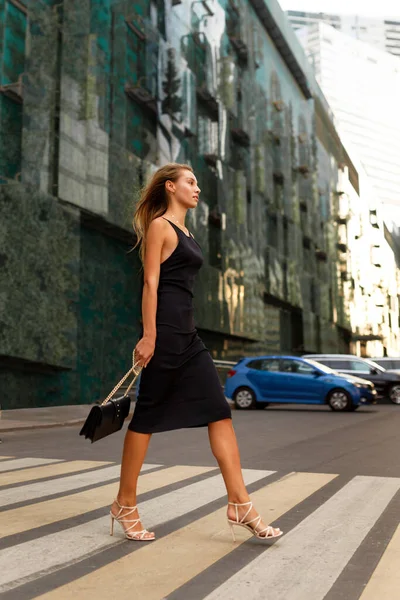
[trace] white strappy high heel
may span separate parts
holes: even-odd
[[[124,531],[125,537],[130,540],[139,541],[151,541],[155,540],[155,534],[152,534],[152,537],[144,537],[151,532],[149,532],[145,529],[138,531],[129,531],[132,529],[140,522],[140,518],[132,519],[126,519],[126,517],[130,516],[137,510],[137,506],[132,507],[124,506],[120,505],[117,499],[115,499],[119,509],[118,513],[115,516],[110,509],[111,520],[110,529],[110,535],[113,536],[114,526],[114,521],[116,521],[120,524]],[[123,510],[130,510],[122,516],[121,514]],[[124,523],[130,523],[129,527],[125,527]]]
[[[253,507],[253,503],[250,501],[242,504],[230,502],[227,503],[235,507],[236,520],[228,519],[234,543],[236,540],[234,530],[234,526],[244,527],[254,535],[257,539],[270,540],[280,537],[283,533],[279,528],[273,528],[272,526],[268,526],[260,530],[257,529],[262,519],[260,514],[246,522],[246,518],[250,513]],[[250,506],[241,519],[239,519],[239,513],[238,508],[243,506]],[[251,524],[255,522],[252,526]],[[274,532],[278,531],[278,533]]]

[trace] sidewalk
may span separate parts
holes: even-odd
[[[57,406],[38,408],[33,408],[6,410],[2,410],[0,414],[0,433],[11,431],[56,427],[80,424],[84,422],[93,404],[91,405],[77,405]]]
[[[6,410],[0,411],[0,434],[14,431],[47,428],[83,424],[87,417],[93,404],[89,405],[75,405],[57,406],[38,408],[33,408]],[[127,418],[131,418],[136,401],[132,401],[130,413]]]

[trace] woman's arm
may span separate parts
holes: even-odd
[[[143,336],[135,348],[135,360],[142,366],[146,367],[154,354],[156,339],[156,326],[157,294],[160,272],[161,254],[165,239],[165,228],[164,223],[157,219],[151,222],[146,237],[146,246],[144,264],[144,284],[142,298],[142,306]]]

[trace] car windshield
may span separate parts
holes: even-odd
[[[385,372],[387,370],[373,361],[369,359],[363,359],[368,365],[381,372]]]
[[[304,361],[321,371],[327,374],[336,374],[338,373],[329,367],[315,360],[311,359],[306,359],[308,360]]]

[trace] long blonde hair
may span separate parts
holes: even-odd
[[[165,184],[168,180],[173,182],[178,179],[182,170],[190,170],[193,174],[193,169],[189,165],[176,163],[169,163],[156,171],[148,183],[141,192],[139,200],[136,207],[133,219],[133,225],[137,238],[135,247],[140,246],[140,257],[143,263],[145,254],[145,245],[147,232],[151,222],[156,218],[162,216],[166,211],[168,207],[168,196],[165,188]]]

